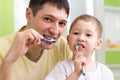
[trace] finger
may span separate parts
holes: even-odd
[[[36,31],[32,29],[31,32],[31,33],[34,37],[36,43],[37,42],[41,43],[41,39],[45,38],[44,37]]]
[[[29,34],[27,40],[27,44],[32,43],[35,39],[35,37],[33,35]]]
[[[83,57],[83,60],[82,65],[85,66],[86,66],[86,57]]]
[[[44,37],[35,30],[33,29],[29,29],[25,32],[30,34],[27,35],[29,36],[27,44],[33,44],[30,46],[34,45],[37,45],[41,43],[41,39],[44,39],[42,38]]]
[[[79,54],[75,54],[75,57],[76,59],[81,57],[83,55]]]

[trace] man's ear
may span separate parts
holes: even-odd
[[[97,42],[95,50],[96,49],[97,50],[101,48],[102,44],[102,39],[99,39]]]
[[[26,17],[27,21],[30,21],[31,20],[32,10],[29,8],[27,8],[26,11]]]

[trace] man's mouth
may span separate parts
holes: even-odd
[[[49,37],[51,36],[43,35],[44,38],[40,40],[46,42],[55,43],[56,42],[55,38]]]

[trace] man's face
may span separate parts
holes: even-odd
[[[67,23],[67,16],[68,16],[66,12],[65,13],[65,9],[59,9],[52,5],[47,3],[47,5],[46,3],[43,7],[43,9],[39,10],[35,16],[33,16],[31,9],[28,9],[27,12],[26,16],[27,16],[28,25],[27,27],[35,29],[39,34],[40,32],[40,36],[41,35],[45,38],[58,40],[58,39],[62,34]],[[42,42],[41,46],[44,48],[50,49],[51,47],[52,49],[53,43]]]

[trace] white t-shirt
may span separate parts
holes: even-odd
[[[74,71],[74,65],[72,60],[64,60],[66,61],[59,62],[54,68],[47,76],[45,80],[65,80],[67,76],[68,77],[70,74],[70,73]],[[92,72],[86,72],[86,74],[87,80],[114,80],[112,72],[108,67],[102,64],[97,62],[98,65],[96,71]],[[79,80],[86,80],[82,74],[79,78]]]

